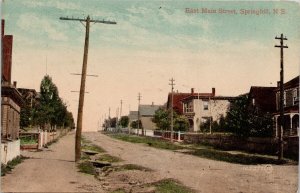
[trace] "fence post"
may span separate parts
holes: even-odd
[[[178,132],[178,141],[180,141],[180,129]]]

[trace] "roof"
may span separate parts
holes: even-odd
[[[249,100],[255,99],[255,106],[259,108],[263,111],[268,112],[275,112],[276,110],[276,95],[274,91],[277,88],[275,87],[266,87],[252,86],[250,89],[249,96]]]
[[[17,90],[21,93],[23,97],[25,97],[26,98],[29,94],[31,96],[32,94],[32,97],[36,97],[37,95],[37,93],[35,89],[21,88],[17,88]]]
[[[138,111],[130,111],[128,116],[130,121],[135,120],[139,119],[138,118]]]
[[[24,105],[25,103],[20,92],[13,86],[7,82],[5,82],[1,84],[1,97],[7,97],[11,98],[14,102],[20,106],[20,107]]]
[[[177,113],[182,114],[183,112],[183,106],[181,100],[186,97],[190,95],[192,93],[173,93],[173,108]],[[167,108],[170,108],[171,106],[171,93],[169,93],[168,96]]]
[[[284,84],[284,89],[288,89],[292,88],[299,87],[299,76],[296,77],[285,83]],[[279,91],[280,89],[280,87],[278,87],[277,86],[276,91]]]
[[[161,107],[163,106],[160,105],[139,105],[139,108],[140,116],[154,116],[156,110],[157,110]]]
[[[198,95],[199,94],[195,93],[194,94],[189,96],[182,99],[182,101],[185,101],[193,99],[204,99],[219,100],[231,100],[236,99],[236,97],[230,96],[214,96],[210,93],[202,93]]]
[[[183,114],[183,105],[182,100],[190,96],[207,96],[205,97],[212,96],[210,97],[215,96],[215,88],[212,88],[212,92],[210,93],[194,93],[194,88],[191,88],[191,92],[189,93],[173,93],[173,109],[179,114]],[[171,99],[172,93],[169,93],[168,96],[167,108],[170,108],[171,106]]]

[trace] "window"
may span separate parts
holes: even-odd
[[[283,104],[284,102],[283,106],[286,107],[286,91],[284,91],[283,100],[284,101]]]
[[[189,102],[184,104],[184,112],[193,112],[193,105],[192,101]]]
[[[252,98],[252,103],[253,107],[255,104],[255,100],[256,99]]]
[[[293,103],[294,105],[299,103],[299,88],[297,88],[293,90]]]
[[[203,108],[204,110],[208,110],[208,101],[203,101]]]

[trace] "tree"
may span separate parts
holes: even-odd
[[[235,134],[242,137],[248,137],[252,136],[259,137],[266,137],[272,135],[272,131],[273,123],[271,114],[262,112],[259,108],[253,107],[249,105],[248,95],[242,95],[236,100],[231,103],[230,109],[227,115],[226,120],[226,124],[230,131]]]
[[[117,123],[117,119],[115,116],[113,119],[112,117],[109,121],[110,123],[110,127],[116,128]]]
[[[136,121],[132,121],[130,125],[131,128],[136,129],[138,128],[138,120],[134,120]],[[139,120],[139,128],[142,129],[143,128],[141,120]]]
[[[156,110],[153,118],[152,121],[153,122],[155,123],[158,129],[163,130],[168,130],[170,127],[170,123],[169,116],[170,112],[167,112],[169,111],[163,108],[158,108],[160,109]]]
[[[263,112],[259,109],[250,107],[249,118],[249,122],[250,136],[257,137],[271,137],[273,133],[273,118],[272,114]]]
[[[174,120],[174,131],[187,131],[189,128],[189,122],[188,120],[185,116],[181,115],[179,116],[177,115]]]
[[[249,121],[248,102],[248,95],[242,95],[237,99],[232,102],[230,106],[230,109],[227,115],[227,123],[229,127],[231,132],[239,136],[245,137],[249,136],[250,132],[249,131]]]
[[[30,125],[31,115],[30,108],[26,103],[22,108],[21,106],[20,117],[20,128],[23,129],[24,127],[28,127]]]
[[[66,124],[70,125],[74,125],[74,120],[72,114],[70,115],[67,109],[67,107],[59,96],[59,93],[56,85],[52,82],[52,78],[48,75],[46,75],[42,80],[40,86],[40,99],[38,103],[33,109],[32,111],[33,123],[40,126],[41,129],[46,130],[46,129],[55,130],[57,126],[60,127],[65,126]]]
[[[129,117],[127,116],[122,116],[119,122],[121,126],[121,127],[125,128],[123,127],[128,127],[129,121]]]
[[[163,108],[160,108],[155,112],[154,117],[152,120],[156,125],[158,129],[163,130],[170,130],[171,121],[170,118],[171,114],[170,110],[167,110]],[[174,128],[173,126],[174,131],[187,131],[189,127],[189,124],[188,120],[185,116],[181,115],[179,115],[175,112],[173,112]]]

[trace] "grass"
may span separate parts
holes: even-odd
[[[148,137],[136,136],[125,134],[109,134],[109,136],[110,136],[117,139],[129,142],[136,143],[142,143],[147,144],[152,147],[163,149],[174,150],[182,149],[183,147],[180,146],[172,143],[168,141],[161,139]]]
[[[175,180],[171,179],[165,179],[158,182],[151,184],[154,185],[156,188],[156,193],[193,193],[194,191],[187,187],[181,184]]]
[[[82,147],[83,151],[84,150],[94,151],[100,153],[104,153],[105,151],[105,150],[98,146],[93,144],[84,144]]]
[[[276,158],[268,157],[263,155],[253,154],[245,154],[239,153],[235,154],[231,153],[221,150],[216,149],[213,147],[206,144],[202,145],[195,145],[173,144],[168,141],[160,139],[148,137],[140,136],[136,136],[125,134],[108,134],[112,137],[121,140],[134,143],[143,143],[156,148],[171,150],[187,149],[188,151],[183,153],[189,154],[200,157],[214,160],[223,161],[231,163],[248,165],[267,164],[278,164],[295,163],[290,160],[285,159],[279,162]]]
[[[38,143],[37,139],[23,138],[20,139],[20,144],[22,145],[33,144],[37,144]]]
[[[79,168],[79,172],[80,172],[92,175],[96,175],[96,171],[95,168],[91,162],[87,161],[84,161],[80,163],[76,166]]]
[[[98,161],[103,161],[110,162],[110,163],[123,161],[123,160],[117,157],[109,155],[110,154],[102,154],[104,155],[99,155],[101,156],[96,159]]]
[[[241,164],[247,165],[266,164],[283,164],[287,163],[286,159],[280,162],[277,159],[273,158],[255,155],[243,154],[233,154],[223,151],[221,151],[213,149],[193,149],[195,150],[187,153],[190,154],[201,157],[220,161],[225,161],[225,162]]]
[[[91,159],[90,156],[83,152],[81,152],[81,158],[79,159],[84,160],[90,160]]]
[[[82,146],[82,150],[94,151],[100,153],[104,153],[105,151],[104,149],[99,146],[98,146],[94,144],[92,144],[92,142],[88,140],[83,137],[81,138]]]
[[[120,166],[118,170],[120,171],[129,170],[133,170],[148,171],[154,171],[150,169],[145,167],[133,164],[126,164],[121,166]]]
[[[10,161],[5,165],[6,164],[1,164],[1,176],[5,176],[7,173],[11,172],[12,168],[13,170],[15,166],[21,163],[26,159],[27,159],[27,157],[20,155],[22,156],[17,156],[17,157]]]
[[[87,144],[92,143],[92,142],[88,140],[83,137],[81,137],[81,141],[83,144]]]

